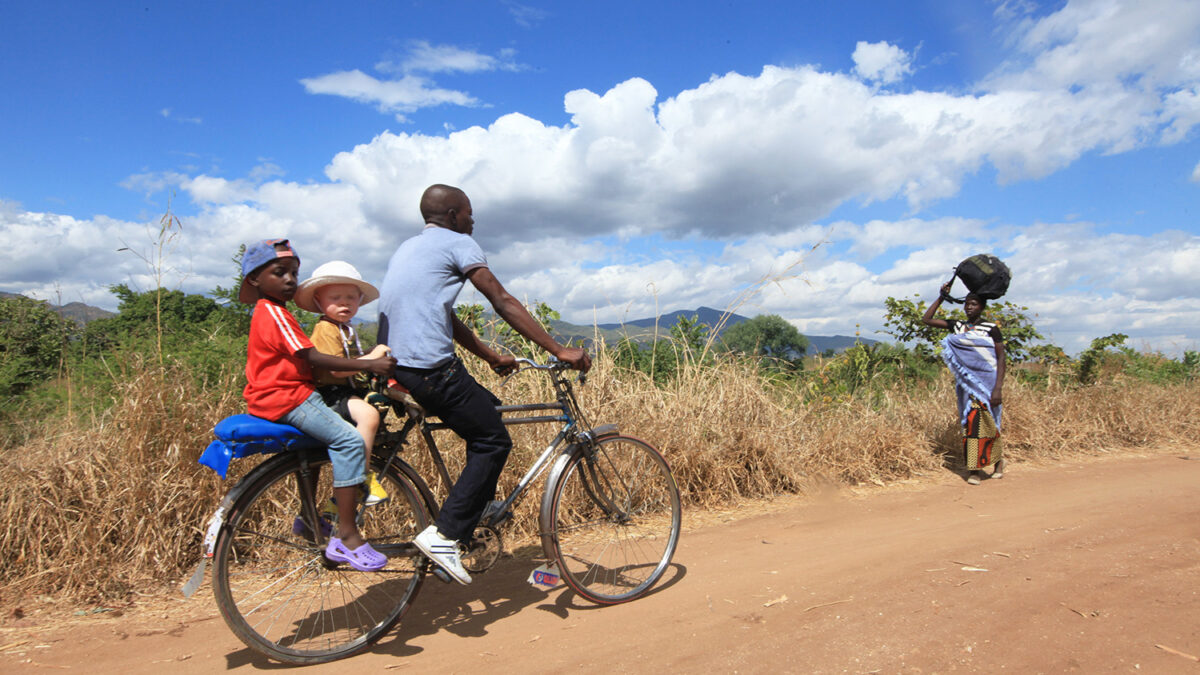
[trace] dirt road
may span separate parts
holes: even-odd
[[[1039,672],[1200,673],[1200,610],[1200,453],[1174,452],[1147,456],[1111,458],[1042,468],[1016,464],[1004,478],[972,487],[950,473],[922,483],[834,496],[820,501],[789,500],[748,516],[742,513],[690,523],[666,584],[650,596],[630,604],[602,609],[581,603],[566,591],[541,592],[525,583],[530,561],[510,558],[466,588],[445,586],[431,579],[402,625],[363,656],[311,669],[318,672],[760,672],[832,673]],[[117,618],[101,614],[74,625],[35,631],[8,623],[0,639],[0,669],[34,671],[209,673],[227,669],[246,672],[274,667],[238,642],[217,615],[209,593],[203,591],[193,599],[129,611]]]

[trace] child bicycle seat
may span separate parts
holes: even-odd
[[[231,459],[262,453],[275,453],[284,451],[320,447],[320,442],[308,436],[293,426],[273,422],[248,414],[241,414],[228,417],[217,423],[213,430],[217,439],[210,443],[197,461],[212,469],[224,480]]]

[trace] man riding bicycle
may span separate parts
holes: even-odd
[[[567,347],[554,340],[516,298],[509,294],[488,267],[483,251],[471,237],[474,223],[470,200],[460,188],[435,183],[424,191],[419,208],[426,224],[421,233],[404,241],[391,258],[380,292],[379,342],[388,344],[397,362],[395,378],[427,412],[437,416],[466,442],[466,463],[432,524],[414,539],[415,546],[462,585],[472,582],[460,559],[459,544],[468,542],[487,505],[495,496],[497,483],[513,444],[496,407],[499,399],[474,380],[454,353],[454,341],[486,362],[499,374],[512,371],[516,358],[495,352],[454,314],[454,304],[467,279],[486,297],[496,313],[518,332],[560,360],[585,373],[591,366],[591,358],[584,349]]]

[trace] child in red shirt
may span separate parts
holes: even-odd
[[[335,562],[344,562],[361,571],[374,571],[386,566],[387,558],[373,549],[357,529],[355,518],[360,485],[364,482],[365,445],[357,430],[326,405],[314,388],[312,366],[341,371],[367,371],[386,376],[392,373],[396,360],[390,356],[372,359],[348,359],[321,353],[315,349],[295,318],[286,308],[286,302],[295,296],[300,259],[285,238],[259,241],[247,249],[242,258],[243,281],[239,293],[239,301],[255,306],[251,321],[246,370],[247,383],[244,393],[249,412],[255,416],[293,426],[327,445],[333,472],[334,499],[338,509],[338,533],[330,539],[325,551],[326,557]]]

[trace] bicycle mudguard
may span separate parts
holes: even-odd
[[[610,436],[619,435],[619,426],[616,424],[605,424],[592,428],[589,432],[593,438],[598,439]]]
[[[556,562],[556,535],[553,520],[551,513],[554,494],[553,488],[560,478],[567,465],[579,451],[579,444],[570,444],[560,453],[547,474],[542,495],[542,500],[539,511],[539,521],[540,539],[545,557],[551,562]]]
[[[248,414],[241,414],[228,417],[218,422],[213,431],[217,439],[210,443],[199,458],[198,462],[212,469],[224,480],[231,459],[262,453],[273,453],[321,446],[320,442],[308,436],[293,426],[273,422]]]

